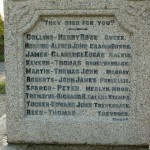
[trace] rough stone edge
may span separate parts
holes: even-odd
[[[4,94],[0,94],[0,117],[2,117],[6,112],[6,95]]]

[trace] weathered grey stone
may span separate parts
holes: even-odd
[[[149,147],[143,146],[144,147],[130,146],[107,146],[91,145],[60,145],[35,145],[31,144],[27,145],[11,144],[9,144],[7,143],[6,126],[6,115],[5,115],[0,118],[0,150],[149,150]]]
[[[78,0],[74,1],[70,0],[60,0],[56,1],[50,0],[23,0],[19,1],[13,0],[5,0],[5,36],[7,88],[7,127],[8,143],[64,144],[90,144],[113,145],[142,145],[146,146],[150,144],[150,89],[150,80],[149,76],[150,70],[149,43],[150,35],[149,24],[150,4],[149,0],[140,1],[130,0],[88,0]],[[66,52],[68,56],[64,56],[60,54]],[[94,61],[98,65],[92,65]],[[83,104],[78,107],[79,102]],[[81,71],[86,69],[86,73]]]
[[[0,148],[3,144],[4,146],[6,142],[6,115],[3,115],[0,119]]]

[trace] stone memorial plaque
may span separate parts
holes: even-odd
[[[147,9],[148,1],[138,1],[136,6],[134,1],[108,1],[104,0],[98,1],[80,2],[64,1],[52,2],[51,0],[45,1],[40,0],[36,1],[12,1],[5,1],[5,8],[6,18],[5,27],[7,28],[5,41],[7,74],[7,92],[8,96],[7,115],[8,142],[13,143],[32,143],[87,144],[138,145],[148,145],[150,137],[149,126],[150,128],[149,93],[149,44],[148,40],[149,36],[148,15]],[[138,19],[135,18],[139,15]]]
[[[51,117],[56,116],[66,117],[73,116],[78,119],[80,118],[87,117],[87,119],[107,121],[128,121],[132,115],[130,111],[132,107],[131,82],[132,54],[132,47],[130,43],[130,35],[118,27],[119,25],[114,17],[41,17],[38,22],[35,28],[24,35],[25,55],[25,61],[24,65],[25,73],[25,88],[26,112],[26,116],[37,115],[40,117],[47,116]]]

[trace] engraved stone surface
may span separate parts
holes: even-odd
[[[7,105],[7,117],[8,143],[16,143],[75,144],[132,145],[149,145],[150,141],[150,112],[149,108],[150,104],[149,77],[150,69],[149,56],[149,40],[150,36],[149,23],[150,1],[106,0],[82,1],[60,0],[56,1],[48,0],[24,1],[6,0],[5,3],[5,30],[6,70],[7,92],[8,96]]]
[[[42,16],[34,29],[24,35],[25,55],[25,65],[24,69],[25,75],[25,88],[26,112],[27,116],[33,115],[48,116],[52,117],[57,116],[66,117],[73,116],[79,119],[85,119],[82,117],[87,117],[87,119],[109,121],[128,121],[132,115],[131,114],[132,105],[131,85],[131,78],[132,54],[132,48],[130,42],[130,34],[127,34],[117,28],[118,25],[114,17],[49,17],[43,18]]]

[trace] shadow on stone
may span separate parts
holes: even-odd
[[[149,147],[144,146],[146,147],[130,146],[99,146],[93,145],[95,146],[90,145],[92,146],[84,145],[70,145],[66,146],[62,145],[56,146],[58,145],[47,145],[43,146],[39,145],[17,145],[9,144],[5,146],[0,150],[149,150]]]

